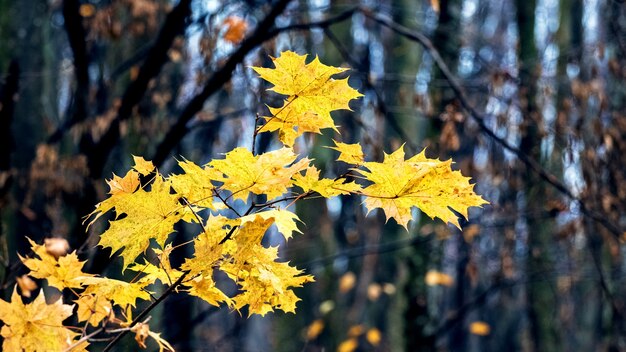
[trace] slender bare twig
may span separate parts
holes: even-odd
[[[78,340],[71,345],[66,349],[65,348],[64,352],[68,352],[79,346],[81,344],[87,341],[93,337],[104,331],[105,327],[103,326],[88,334],[83,336]]]

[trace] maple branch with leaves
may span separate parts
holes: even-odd
[[[289,209],[291,205],[304,199],[316,197],[330,198],[342,195],[361,196],[369,212],[381,208],[387,218],[408,229],[413,208],[417,207],[429,216],[460,227],[457,213],[468,218],[468,208],[487,204],[482,198],[474,193],[468,178],[451,168],[452,161],[426,158],[424,151],[407,159],[402,146],[381,161],[367,161],[360,144],[349,144],[334,140],[330,149],[338,152],[337,161],[353,166],[347,172],[334,178],[325,178],[308,157],[296,153],[293,147],[296,140],[306,133],[321,134],[324,128],[339,132],[330,113],[339,110],[350,110],[349,102],[363,95],[348,84],[348,78],[333,78],[348,69],[324,65],[317,57],[307,62],[307,56],[287,51],[273,59],[275,68],[252,67],[261,77],[274,85],[271,90],[285,97],[280,107],[270,107],[264,123],[255,130],[254,134],[276,132],[283,147],[257,155],[246,148],[238,147],[203,166],[184,159],[177,162],[183,173],[164,176],[152,162],[134,155],[134,166],[122,177],[115,175],[108,182],[110,195],[85,219],[88,228],[105,214],[114,211],[116,215],[100,236],[99,245],[110,248],[122,258],[122,271],[130,270],[138,274],[129,282],[85,273],[77,252],[56,251],[31,241],[32,254],[20,258],[32,277],[47,280],[48,285],[61,291],[68,290],[76,296],[77,311],[60,300],[48,306],[42,293],[33,303],[24,305],[16,289],[10,303],[0,300],[0,318],[8,327],[3,346],[8,349],[15,345],[41,345],[51,350],[84,349],[102,333],[116,333],[104,350],[109,350],[131,331],[141,348],[149,336],[163,349],[172,350],[172,346],[149,328],[146,319],[153,309],[174,293],[194,296],[214,306],[225,306],[240,313],[265,315],[276,310],[294,313],[299,299],[293,289],[315,280],[312,276],[279,258],[278,247],[266,247],[261,243],[272,226],[286,241],[302,231],[298,228],[299,217]],[[84,325],[81,335],[55,320],[35,331],[31,326],[42,308],[61,320],[74,314]],[[176,223],[198,223],[202,231],[190,241],[174,246],[168,241]],[[192,245],[195,252],[178,267],[170,265],[170,253],[184,245]],[[228,295],[214,279],[214,271],[220,271],[237,286],[237,291]],[[149,301],[152,297],[152,302],[132,320],[137,300]],[[156,300],[147,287],[157,287],[157,282],[167,288]],[[237,202],[247,205],[246,213],[239,212]],[[250,201],[258,196],[266,198],[264,204]],[[109,324],[118,324],[120,328],[111,330]],[[124,315],[124,320],[116,319],[118,312]],[[21,285],[20,289],[24,294],[27,286]],[[89,325],[97,329],[87,333]],[[157,256],[148,261],[151,252]],[[17,321],[14,314],[25,318]]]

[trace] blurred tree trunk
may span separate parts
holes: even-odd
[[[399,147],[400,141],[406,137],[405,153],[408,157],[419,151],[414,149],[429,133],[429,123],[425,121],[416,102],[414,85],[408,84],[402,78],[415,77],[425,63],[423,59],[424,52],[420,46],[402,37],[384,31],[388,35],[381,38],[385,53],[384,62],[384,71],[390,78],[393,73],[398,79],[385,79],[380,91],[385,109],[385,129],[382,133],[385,152],[389,153]],[[395,351],[428,351],[434,349],[434,340],[427,330],[430,319],[428,309],[427,290],[423,280],[428,267],[431,243],[411,247],[392,260],[381,259],[385,272],[390,272],[389,277],[394,279],[399,290],[387,313],[388,326],[387,330],[390,340],[390,348]],[[414,28],[416,23],[423,23],[429,4],[405,0],[393,2],[391,17],[396,22],[409,28]],[[416,236],[416,232],[410,233],[394,225],[382,227],[385,242]],[[419,229],[424,221],[410,224]],[[399,134],[394,126],[402,130],[405,136]]]
[[[42,74],[55,69],[46,65],[43,52],[46,42],[43,26],[47,23],[48,7],[48,2],[44,0],[35,0],[27,2],[20,1],[12,3],[7,13],[12,14],[9,35],[20,39],[14,43],[14,54],[16,59],[20,64],[21,72],[37,73],[33,75],[23,75],[20,80],[19,99],[15,107],[12,131],[14,138],[18,143],[14,155],[13,164],[17,171],[21,182],[16,182],[16,187],[14,191],[15,201],[22,206],[15,207],[15,213],[8,216],[8,224],[11,228],[9,232],[18,235],[13,240],[13,246],[9,245],[12,262],[17,259],[16,252],[26,253],[29,248],[25,235],[37,241],[50,232],[51,224],[45,213],[45,201],[42,194],[34,191],[34,199],[26,199],[29,173],[37,146],[42,140],[45,133],[42,121],[46,121],[47,115],[42,104],[42,97],[44,97],[43,84],[41,84]]]
[[[525,203],[520,210],[525,213],[528,235],[527,274],[527,305],[531,339],[535,351],[559,351],[559,337],[554,323],[558,306],[554,290],[554,278],[549,275],[553,266],[550,256],[550,245],[553,240],[551,222],[538,215],[541,211],[529,212],[530,209],[541,209],[547,200],[545,183],[532,171],[521,164],[520,181],[523,186]],[[519,91],[520,107],[523,117],[521,129],[522,133],[520,145],[520,149],[536,160],[541,160],[541,127],[543,123],[540,107],[537,102],[539,70],[540,63],[535,43],[535,19],[536,1],[516,0],[517,12],[517,22],[519,37]]]
[[[439,16],[438,23],[433,36],[433,43],[443,59],[453,74],[457,74],[459,53],[462,43],[462,35],[460,31],[460,22],[461,10],[463,5],[461,0],[441,0],[439,4]],[[458,136],[458,126],[454,116],[458,106],[455,93],[448,85],[444,76],[439,69],[435,69],[434,82],[430,89],[435,116],[431,119],[437,131],[446,130],[450,131],[449,136]],[[466,274],[469,261],[468,244],[462,237],[448,239],[448,244],[455,247],[456,256],[454,288],[450,293],[448,306],[451,311],[457,311],[465,305],[467,296],[470,288],[468,283]],[[443,135],[439,139],[439,156],[452,155],[455,160],[461,160],[461,154],[467,156],[472,154],[473,146],[470,142],[462,147]],[[456,351],[464,351],[468,348],[467,333],[464,324],[455,324],[448,334],[448,349]],[[453,236],[459,235],[455,230]]]

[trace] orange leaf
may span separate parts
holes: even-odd
[[[248,28],[248,23],[243,19],[237,16],[229,16],[224,20],[223,25],[227,28],[223,36],[223,39],[232,43],[237,44],[241,42],[245,36],[246,32]]]
[[[454,280],[450,275],[433,270],[427,272],[424,280],[427,285],[432,286],[440,285],[449,287],[453,285]]]
[[[481,321],[475,321],[470,324],[469,329],[470,333],[480,336],[485,336],[490,334],[490,325],[485,322]]]

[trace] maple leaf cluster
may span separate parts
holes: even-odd
[[[110,248],[122,258],[122,269],[138,273],[130,283],[85,273],[77,252],[55,256],[44,246],[31,241],[32,255],[20,257],[33,278],[47,280],[49,286],[74,293],[77,319],[95,328],[114,324],[135,333],[139,345],[145,347],[146,338],[151,337],[164,349],[172,349],[169,344],[149,328],[146,322],[132,322],[132,312],[138,300],[149,300],[151,287],[158,283],[199,298],[215,306],[224,305],[239,312],[264,315],[275,310],[294,313],[299,300],[293,289],[315,280],[301,270],[280,259],[279,248],[263,245],[263,240],[272,226],[286,241],[299,232],[299,217],[283,204],[315,196],[327,198],[351,194],[362,197],[369,212],[378,208],[408,230],[412,209],[416,207],[429,216],[460,227],[456,212],[467,218],[469,207],[487,203],[475,194],[468,178],[451,168],[452,162],[426,158],[424,151],[406,160],[403,147],[385,156],[383,162],[367,161],[360,144],[349,144],[337,141],[330,148],[339,152],[337,160],[353,166],[348,173],[332,179],[322,177],[311,160],[296,153],[293,148],[296,139],[305,133],[322,133],[322,129],[338,130],[330,115],[332,111],[349,108],[348,102],[363,95],[348,85],[348,78],[338,79],[332,77],[347,70],[322,64],[317,57],[307,64],[306,56],[287,51],[273,60],[275,68],[253,68],[261,77],[274,85],[271,90],[285,96],[281,107],[269,107],[270,114],[254,134],[277,131],[282,148],[258,155],[245,148],[237,148],[202,166],[187,160],[177,161],[182,173],[162,175],[150,161],[134,156],[134,167],[122,177],[115,175],[108,181],[109,197],[97,205],[90,217],[88,227],[104,215],[113,214],[106,230],[100,235],[99,246]],[[72,315],[75,308],[59,300],[47,305],[43,293],[26,305],[15,290],[10,303],[0,300],[0,317],[5,351],[19,345],[25,350],[73,348],[77,350],[86,348],[89,340],[63,326],[62,321]],[[187,246],[192,246],[194,254],[177,267],[172,267],[169,257],[175,248],[168,242],[178,222],[194,224],[199,232]],[[234,282],[237,289],[228,291],[215,279],[218,271]],[[124,314],[124,319],[117,319],[115,311]]]

